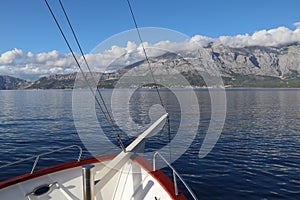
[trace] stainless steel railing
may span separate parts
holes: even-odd
[[[178,177],[190,194],[193,198],[193,199],[197,200],[197,198],[193,192],[190,188],[182,178],[179,174],[173,167],[159,152],[155,152],[153,156],[153,171],[156,171],[156,157],[159,156],[168,166],[172,171],[173,177],[174,186],[175,194],[177,197],[178,193],[177,178],[175,177]]]
[[[65,147],[62,148],[47,152],[34,156],[33,156],[23,159],[13,162],[0,166],[0,170],[2,168],[4,168],[17,164],[30,160],[34,159],[35,157],[35,160],[31,169],[30,175],[31,173],[32,175],[37,165],[40,158],[40,157],[54,153],[62,151],[67,149],[74,148],[76,148],[75,147],[79,149],[79,154],[77,159],[78,163],[81,159],[82,153],[82,148],[80,146],[76,145],[73,145]]]

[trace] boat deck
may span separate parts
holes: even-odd
[[[74,200],[83,198],[83,188],[82,165],[93,164],[95,173],[95,184],[101,182],[101,180],[97,180],[97,177],[104,168],[109,168],[108,163],[116,157],[116,155],[106,155],[101,157],[85,159],[79,162],[75,161],[62,164],[36,171],[32,174],[26,174],[0,183],[0,195],[1,199],[27,199],[32,200],[37,199],[41,200],[45,199]],[[162,172],[160,170],[152,171],[152,164],[135,153],[120,169],[108,169],[113,171],[112,176],[99,190],[95,190],[95,200],[106,199],[153,199],[185,199],[184,195],[180,193],[176,196],[173,182]]]

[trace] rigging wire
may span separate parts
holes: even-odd
[[[61,1],[62,0],[59,0],[60,5],[63,11],[64,15],[67,20],[69,26],[71,30],[77,45],[85,62],[85,63],[90,74],[95,85],[97,85],[95,78],[86,59],[85,55],[82,49],[78,39],[76,35],[72,25],[67,14]],[[103,96],[97,88],[97,91],[100,97],[104,107],[107,112],[108,115],[111,121],[112,121],[112,119],[108,111],[108,109],[105,103]]]
[[[101,105],[101,104],[87,78],[77,58],[76,57],[74,52],[67,38],[66,37],[64,32],[61,27],[52,10],[47,0],[44,0],[51,14],[51,15],[55,22],[62,36],[72,55],[78,67],[83,75],[84,79],[92,93],[95,98],[96,101],[100,108],[100,109],[108,123],[110,123],[111,127],[113,128],[113,132],[117,135],[117,140],[122,150],[125,152],[126,150],[122,141],[120,135],[116,130],[114,123],[101,93],[97,88],[97,84],[93,75],[86,59],[83,52],[80,44],[73,28],[68,17],[61,0],[59,0],[60,5],[68,22],[68,24],[76,41],[78,47],[84,60],[89,72],[92,77],[92,80],[96,86],[96,90],[97,90],[103,104],[104,108],[104,110]],[[105,112],[104,111],[105,108]]]
[[[153,71],[151,66],[149,58],[146,52],[146,51],[141,35],[134,13],[131,5],[130,0],[127,0],[128,5],[130,10],[131,16],[133,20],[135,27],[136,30],[142,47],[145,58],[148,64],[148,66],[150,73],[155,85],[155,88],[158,94],[160,102],[163,107],[165,107],[163,103],[162,98],[158,89],[157,82],[154,77]]]
[[[113,127],[113,131],[116,132],[116,128],[115,128],[113,120],[108,109],[104,100],[103,96],[97,87],[97,83],[96,83],[95,78],[87,61],[84,53],[82,49],[78,39],[71,23],[67,14],[61,1],[62,0],[59,0],[60,5],[67,20],[69,26],[71,30],[77,45],[85,62],[85,63],[94,83],[94,85],[96,85],[96,90],[103,104],[104,108],[107,113],[107,115],[111,122],[111,126]],[[120,134],[117,134],[117,138],[119,142],[119,144],[124,152],[125,152],[125,148],[121,140]],[[100,104],[99,106],[101,106]],[[102,111],[102,108],[101,109]]]
[[[133,21],[135,26],[135,28],[137,32],[139,40],[141,44],[146,61],[147,61],[149,70],[155,86],[156,91],[158,95],[161,105],[166,109],[162,99],[161,95],[159,91],[157,82],[154,76],[154,75],[150,62],[149,58],[146,52],[146,51],[141,34],[135,17],[132,6],[131,5],[130,0],[127,0],[127,2],[131,15]],[[169,142],[171,145],[171,132],[170,119],[168,114],[167,116],[168,132]],[[170,150],[170,161],[171,159],[171,149]],[[169,147],[171,148],[171,146]]]

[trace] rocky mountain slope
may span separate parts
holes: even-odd
[[[211,53],[211,58],[221,71],[223,75],[239,74],[240,75],[254,75],[267,76],[281,78],[287,78],[296,74],[294,73],[300,73],[300,44],[293,44],[280,47],[261,47],[257,46],[255,47],[235,48],[231,48],[223,46],[218,46],[207,49]]]
[[[0,90],[9,90],[18,89],[22,89],[26,88],[31,85],[31,82],[18,78],[13,77],[9,76],[0,76]]]
[[[36,81],[32,82],[32,84],[28,87],[25,89],[72,89],[73,87],[76,76],[76,73],[71,73],[73,74],[55,74],[48,76],[42,77]]]
[[[174,53],[167,53],[158,57],[150,58],[151,66],[153,73],[156,77],[158,83],[164,80],[168,74],[175,71],[179,72],[194,86],[205,86],[206,84],[202,76],[204,75],[210,78],[214,77],[219,73],[222,77],[225,86],[232,87],[300,87],[300,44],[296,43],[277,47],[266,47],[256,46],[240,48],[232,48],[227,46],[210,44],[207,47]],[[0,76],[0,89],[59,89],[72,88],[76,77],[76,73],[71,74],[53,75],[43,77],[36,81],[30,82],[20,79],[14,78],[7,76]],[[149,71],[147,62],[142,60],[131,65],[125,66],[121,69],[111,73],[105,74],[99,82],[99,87],[106,88],[114,87],[115,83],[129,71],[136,70],[135,76],[142,76]],[[175,86],[181,87],[181,85],[174,82]],[[131,79],[133,85],[137,80]]]
[[[205,75],[209,78],[212,78],[218,74],[222,77],[225,86],[238,87],[300,87],[300,44],[293,44],[277,47],[262,47],[258,46],[239,48],[232,48],[221,45],[214,45],[212,44],[207,47],[189,51],[184,51],[176,53],[167,53],[161,56],[155,58],[151,58],[150,60],[154,74],[165,74],[173,68],[182,73],[193,86],[206,86],[201,76]],[[127,69],[131,69],[135,67],[143,68],[147,68],[148,64],[144,61],[125,68]],[[121,77],[123,73],[119,73],[119,77]]]

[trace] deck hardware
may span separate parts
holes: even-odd
[[[44,184],[37,187],[33,189],[33,191],[25,195],[26,197],[29,196],[33,195],[34,196],[41,196],[49,193],[53,190],[54,186],[55,186],[59,187],[57,183],[58,182],[53,182],[55,183],[48,184]]]
[[[155,173],[156,169],[156,159],[158,155],[167,165],[172,171],[173,178],[174,190],[176,196],[178,196],[179,192],[178,193],[177,178],[178,178],[188,191],[194,200],[197,200],[197,198],[193,192],[185,182],[179,174],[173,167],[159,152],[155,152],[153,156],[153,170]]]
[[[94,181],[94,168],[95,166],[91,164],[87,165],[82,166],[83,184],[83,199],[86,200],[94,200],[94,190],[95,186]]]

